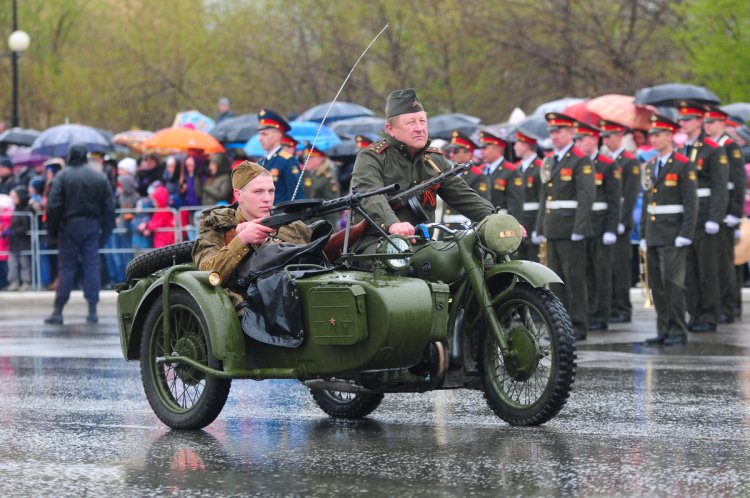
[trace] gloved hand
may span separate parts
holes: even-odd
[[[740,219],[728,213],[722,221],[729,227],[734,227],[738,225],[740,221]]]
[[[712,235],[718,233],[719,229],[719,224],[715,222],[711,221],[706,221],[704,225],[705,232],[710,235]]]
[[[603,244],[608,246],[613,244],[617,241],[617,237],[614,233],[610,232],[605,232],[603,235],[602,240]]]
[[[674,245],[675,243],[675,247],[679,248],[691,245],[692,241],[691,240],[684,237],[678,236],[675,240]]]
[[[544,242],[546,242],[546,237],[542,236],[544,235],[539,235],[536,231],[532,231],[531,238],[532,243],[536,245],[538,245]]]
[[[575,233],[572,233],[571,236],[571,241],[580,241],[584,239],[584,235],[579,234]]]
[[[618,223],[617,228],[617,233],[618,235],[622,235],[625,231],[625,225],[622,223]]]
[[[647,248],[647,244],[645,239],[640,239],[639,242],[639,250],[642,252],[646,252]]]

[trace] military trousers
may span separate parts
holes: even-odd
[[[84,297],[90,303],[97,303],[99,299],[99,293],[101,282],[100,258],[98,253],[100,224],[97,218],[74,218],[65,222],[62,228],[59,239],[60,273],[60,281],[55,298],[55,305],[63,306],[68,302],[74,283],[74,277],[79,261],[81,265]]]
[[[525,237],[522,241],[518,249],[516,259],[532,261],[539,262],[539,257],[540,245],[532,243],[529,237]]]
[[[612,247],[611,267],[612,297],[610,311],[613,314],[621,314],[629,320],[632,316],[632,304],[630,300],[630,290],[632,283],[632,269],[631,265],[632,261],[633,246],[630,239],[630,230],[626,230],[624,234],[618,235],[615,243]]]
[[[612,246],[608,246],[603,243],[600,237],[586,239],[586,259],[587,265],[586,274],[588,301],[588,313],[589,323],[607,324],[609,320],[612,290],[611,270],[612,266]]]
[[[688,255],[686,281],[687,302],[688,312],[693,319],[706,323],[716,325],[718,321],[720,310],[720,285],[719,260],[721,256],[720,243],[720,234],[708,235],[702,225],[696,229],[692,245],[688,247]]]
[[[736,313],[740,299],[740,280],[737,278],[738,268],[741,272],[741,267],[734,266],[734,235],[735,229],[722,224],[719,232],[720,252],[719,263],[721,300],[720,301],[720,312],[734,318]]]
[[[547,240],[547,260],[549,268],[556,272],[565,284],[551,284],[550,288],[558,297],[568,312],[570,316],[575,333],[577,339],[583,339],[587,336],[588,328],[588,306],[586,268],[586,239],[574,242],[568,239]]]
[[[689,247],[658,246],[660,247],[648,247],[647,252],[648,283],[651,290],[654,305],[657,316],[657,333],[659,337],[678,336],[687,336],[687,326],[685,320],[686,306],[685,280]]]

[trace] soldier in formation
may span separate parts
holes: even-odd
[[[263,109],[258,113],[259,129],[259,139],[262,147],[266,154],[259,160],[259,164],[271,173],[276,190],[275,197],[277,203],[291,200],[297,186],[300,173],[300,166],[297,157],[292,153],[282,150],[282,136],[291,130],[291,126],[284,117],[268,109]],[[302,192],[298,191],[296,197],[297,199],[305,197]]]

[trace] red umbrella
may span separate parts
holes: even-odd
[[[142,143],[142,149],[164,154],[195,149],[203,150],[207,154],[225,151],[224,147],[212,136],[208,134],[194,129],[182,127],[173,127],[160,130],[150,138]]]
[[[657,112],[656,108],[650,105],[635,104],[635,98],[631,96],[615,94],[608,94],[590,100],[586,102],[588,110],[599,115],[604,119],[616,122],[630,128],[643,129],[649,129],[649,119],[651,115]]]
[[[597,123],[602,117],[591,110],[588,105],[590,101],[584,101],[572,105],[564,109],[563,113],[579,121],[593,126],[597,126]]]

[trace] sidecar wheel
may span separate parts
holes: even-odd
[[[489,405],[496,414],[511,425],[524,426],[540,425],[554,417],[565,405],[575,377],[576,361],[574,334],[568,314],[557,297],[546,288],[534,288],[521,283],[494,307],[502,328],[507,331],[511,354],[504,356],[487,326],[479,332],[478,363],[484,394]]]
[[[354,393],[328,390],[315,388],[311,388],[310,390],[316,403],[325,413],[334,418],[345,419],[357,419],[362,418],[368,415],[378,408],[384,397],[383,393]]]
[[[125,274],[127,279],[143,278],[161,269],[177,264],[187,263],[192,261],[192,248],[195,242],[188,240],[148,251],[142,254],[137,255],[127,264]]]
[[[154,412],[163,423],[174,429],[197,430],[209,425],[221,412],[229,394],[231,380],[218,378],[206,374],[188,365],[179,363],[160,363],[156,359],[176,353],[213,368],[220,369],[220,362],[213,358],[207,324],[196,302],[186,291],[177,288],[170,296],[170,346],[168,351],[164,351],[164,337],[162,323],[163,310],[161,298],[154,303],[145,320],[140,355],[142,381],[147,398]]]

